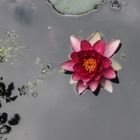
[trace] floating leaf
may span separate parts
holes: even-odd
[[[53,9],[59,13],[65,15],[83,15],[93,11],[95,11],[100,8],[100,7],[104,1],[105,0],[47,0],[48,2],[52,4]]]

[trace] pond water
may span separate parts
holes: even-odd
[[[5,140],[81,140],[130,140],[139,140],[140,134],[140,95],[139,91],[140,77],[139,75],[140,67],[139,61],[140,57],[139,53],[140,49],[139,45],[140,31],[139,25],[140,21],[140,0],[122,0],[124,1],[109,0],[103,1],[99,0],[73,1],[63,0],[59,1],[55,0],[50,0],[51,4],[46,0],[1,0],[0,3],[0,60],[0,107],[0,139]],[[74,85],[69,85],[70,74],[64,74],[60,69],[60,64],[69,59],[67,55],[71,53],[70,42],[70,36],[74,34],[80,38],[88,38],[91,33],[99,31],[107,42],[113,39],[120,39],[122,44],[121,49],[112,57],[121,63],[123,69],[118,72],[119,84],[113,83],[113,93],[109,93],[102,88],[96,97],[90,90],[86,90],[85,94],[78,96]],[[52,8],[53,3],[56,10]],[[70,9],[66,6],[70,4]]]

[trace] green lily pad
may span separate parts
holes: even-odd
[[[82,15],[92,12],[97,11],[103,3],[105,1],[103,0],[47,0],[52,6],[54,10],[61,14],[66,15]]]

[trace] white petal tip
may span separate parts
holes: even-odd
[[[122,65],[117,61],[116,60],[112,60],[112,68],[116,71],[118,71],[122,69]]]
[[[81,43],[80,39],[75,36],[76,35],[71,35],[70,38],[71,43],[73,50],[77,52],[78,51],[80,51],[80,43]]]
[[[71,54],[70,55],[69,53],[68,58],[71,59]]]
[[[118,46],[118,48],[121,42],[118,38],[117,40],[111,41],[114,42],[114,45]]]
[[[89,36],[88,41],[93,45],[99,40],[103,39],[102,38],[101,34],[98,32],[94,32],[96,33],[93,33]]]
[[[70,77],[69,84],[73,85],[71,84],[76,84],[78,82],[76,81],[75,81],[71,78]]]
[[[61,68],[58,72],[63,73],[65,72],[65,70]]]
[[[121,40],[116,40],[116,44],[118,44],[118,48],[121,43]]]
[[[75,35],[71,35],[70,37],[70,41],[71,40],[76,38]]]
[[[106,91],[110,92],[108,93],[113,93],[113,89],[111,89]]]
[[[113,87],[111,81],[107,80],[102,80],[101,83],[102,87],[107,91],[111,93],[113,93]]]
[[[118,44],[118,45],[122,42],[118,39],[113,39],[111,42],[115,43],[113,44]]]
[[[79,40],[80,39],[75,36],[75,35],[71,35],[70,38],[71,42]]]
[[[107,88],[103,88],[110,93],[113,93],[113,88],[111,87],[105,87]]]
[[[115,41],[119,42],[117,43],[120,44],[121,42],[119,39]]]

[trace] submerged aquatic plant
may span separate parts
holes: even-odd
[[[78,94],[82,94],[88,87],[93,93],[97,90],[99,86],[101,86],[105,89],[110,92],[114,92],[113,91],[111,80],[116,78],[118,76],[117,75],[116,71],[120,70],[122,68],[120,64],[115,60],[112,60],[112,58],[113,54],[117,51],[120,45],[120,40],[114,40],[107,44],[103,39],[100,34],[101,33],[97,32],[93,34],[86,40],[81,40],[76,37],[73,34],[70,38],[73,51],[70,55],[70,60],[69,60],[65,62],[61,65],[61,68],[66,71],[72,72],[72,76],[70,82],[71,83],[77,83],[77,86],[76,86]]]
[[[54,70],[54,69],[51,64],[47,64],[42,62],[41,58],[37,57],[35,63],[35,64],[40,65],[38,66],[42,69],[41,70],[39,74],[38,78],[34,79],[35,80],[30,80],[25,83],[20,87],[18,88],[19,94],[20,96],[25,95],[32,95],[33,97],[37,97],[38,95],[37,89],[39,84],[45,80],[48,73]]]
[[[16,57],[17,55],[20,51],[21,50],[27,47],[24,45],[22,45],[21,40],[19,36],[19,34],[18,34],[13,30],[11,31],[6,31],[4,35],[0,40],[0,63],[10,62],[12,64],[16,61]]]
[[[0,135],[8,134],[12,131],[12,127],[19,124],[20,120],[20,115],[18,114],[17,113],[12,116],[13,117],[9,119],[9,117],[8,113],[4,112],[2,113],[0,113]]]

